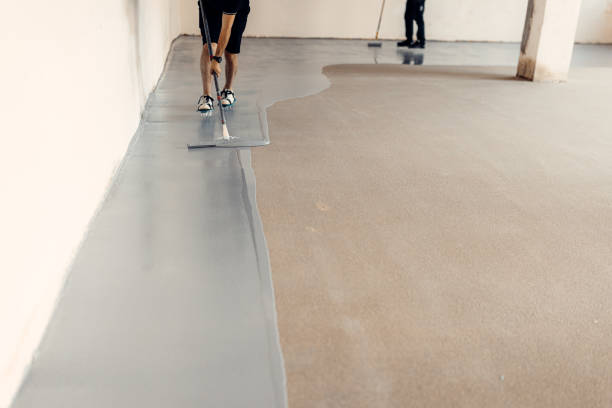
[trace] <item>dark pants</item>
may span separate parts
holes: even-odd
[[[417,40],[420,42],[425,43],[425,28],[423,16],[424,12],[424,0],[422,3],[416,2],[413,0],[408,0],[407,2],[405,14],[406,36],[409,41],[413,41],[413,22],[417,22],[416,23],[418,27],[417,36]]]
[[[250,7],[246,7],[238,10],[232,28],[230,38],[226,47],[226,51],[232,54],[239,54],[241,47],[241,40],[247,24],[248,16],[250,12]],[[217,7],[217,2],[207,0],[203,0],[204,7],[211,37],[211,43],[217,43],[221,32],[223,13],[221,9]],[[201,32],[203,45],[206,41],[204,30],[204,26],[201,12],[199,12],[199,25]],[[200,6],[200,1],[198,1],[198,5]]]

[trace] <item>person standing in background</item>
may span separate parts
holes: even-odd
[[[407,39],[397,43],[398,48],[406,46],[410,48],[425,48],[425,28],[423,14],[424,14],[425,0],[407,0],[405,15],[406,34]],[[417,36],[417,40],[413,42],[413,25],[415,21],[418,27]]]

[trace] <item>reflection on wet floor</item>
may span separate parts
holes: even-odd
[[[402,50],[398,49],[397,53],[403,57],[402,64],[407,65],[423,65],[424,61],[424,52],[418,52]]]
[[[396,53],[398,57],[398,62],[405,65],[424,65],[425,55],[424,51],[416,51],[410,50],[403,48],[397,48]],[[381,62],[387,60],[386,55],[383,55],[380,48],[373,50],[373,56],[375,64],[387,63],[389,62]]]

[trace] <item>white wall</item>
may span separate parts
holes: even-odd
[[[582,0],[581,12],[576,37],[579,42],[598,43],[612,43],[612,0]]]
[[[60,290],[68,267],[92,217],[138,125],[146,95],[152,90],[162,70],[170,43],[180,32],[181,4],[173,0],[30,0],[4,2],[0,15],[0,48],[2,52],[0,74],[0,254],[0,407],[6,407],[36,349]]]
[[[370,38],[374,36],[380,10],[381,0],[251,0],[252,11],[247,29],[248,36],[295,37]],[[527,0],[426,0],[427,37],[432,40],[457,41],[495,41],[520,42],[526,12]],[[595,42],[612,43],[612,0],[584,0],[576,40],[580,42]],[[405,7],[405,0],[387,0],[381,31],[382,38],[402,38],[404,34],[403,16]],[[183,32],[193,34],[198,34],[196,0],[180,0],[184,3]]]

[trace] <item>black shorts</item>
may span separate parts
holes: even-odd
[[[242,9],[237,12],[232,29],[230,38],[227,46],[226,51],[233,54],[239,54],[240,52],[242,37],[247,24],[248,15],[250,11],[250,6],[245,9]],[[212,43],[218,43],[218,41],[222,25],[222,19],[223,15],[222,11],[216,8],[210,1],[202,0],[208,23]],[[206,41],[201,11],[199,9],[199,25],[202,37],[203,43],[206,44]]]

